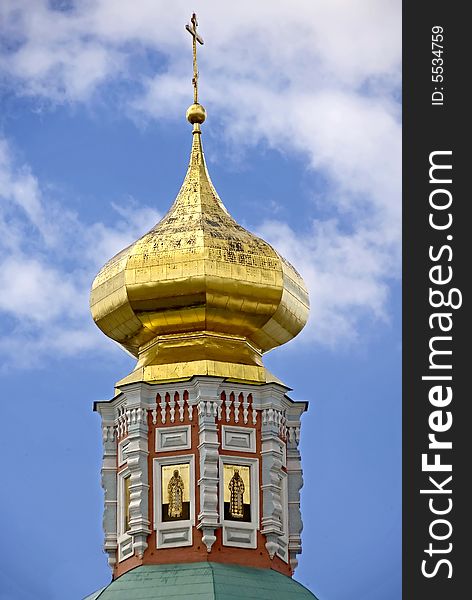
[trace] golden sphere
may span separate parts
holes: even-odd
[[[194,103],[187,109],[186,116],[187,120],[192,124],[197,124],[195,123],[201,124],[205,121],[206,117],[206,112],[204,107],[198,103]]]

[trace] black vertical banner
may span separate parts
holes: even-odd
[[[472,273],[472,194],[465,182],[472,177],[472,131],[468,95],[471,84],[470,20],[466,16],[467,3],[431,0],[427,2],[404,1],[403,6],[403,127],[403,208],[404,212],[403,263],[404,298],[403,345],[403,600],[453,600],[466,597],[472,572],[469,537],[472,496],[468,490],[472,481],[472,435],[470,414],[471,394],[466,381],[466,371],[472,372],[470,338],[470,296],[466,288]]]

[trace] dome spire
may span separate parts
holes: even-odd
[[[263,365],[262,354],[291,340],[304,326],[308,317],[309,302],[306,288],[300,274],[266,242],[240,226],[228,212],[212,184],[205,162],[201,140],[201,125],[205,119],[205,109],[198,101],[198,73],[196,52],[197,42],[204,43],[197,31],[197,20],[194,13],[187,28],[193,38],[194,102],[187,111],[187,118],[193,126],[193,140],[188,170],[178,195],[164,218],[142,237],[109,261],[98,274],[92,286],[91,309],[94,320],[103,332],[121,345],[138,359],[136,369],[119,384],[141,381],[148,382],[185,379],[198,375],[208,375],[261,383],[275,380]]]
[[[188,109],[186,115],[187,119],[193,126],[193,133],[200,133],[200,125],[206,120],[206,113],[205,109],[198,101],[198,76],[199,78],[197,59],[197,42],[202,45],[204,44],[203,38],[199,34],[197,31],[198,23],[197,18],[195,13],[193,13],[189,24],[185,25],[187,30],[192,36],[193,56],[193,77],[192,81],[194,89],[194,102]]]

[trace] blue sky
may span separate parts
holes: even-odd
[[[92,401],[111,397],[114,382],[132,370],[132,360],[99,332],[89,317],[88,294],[93,275],[108,258],[149,229],[170,206],[185,174],[191,142],[190,127],[183,116],[192,99],[190,39],[183,26],[196,9],[205,43],[200,53],[201,99],[208,113],[203,140],[212,179],[226,207],[240,223],[269,241],[302,272],[310,291],[312,309],[309,324],[295,340],[265,357],[268,368],[293,388],[292,398],[311,401],[302,428],[304,547],[296,577],[324,600],[396,600],[400,597],[401,459],[400,359],[401,355],[400,273],[400,5],[399,1],[322,0],[291,3],[239,2],[237,8],[214,1],[184,2],[101,0],[34,2],[5,0],[0,9],[1,116],[0,121],[0,375],[2,394],[4,482],[1,504],[4,525],[0,577],[0,600],[49,600],[78,599],[109,581],[109,573],[102,547],[101,439],[98,416],[92,412]]]

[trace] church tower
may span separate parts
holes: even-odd
[[[186,115],[193,128],[190,161],[183,184],[168,213],[149,232],[107,262],[92,283],[91,310],[96,326],[138,359],[135,369],[116,384],[114,398],[94,403],[102,421],[105,552],[114,577],[107,587],[89,596],[89,600],[163,598],[315,598],[309,591],[292,579],[301,547],[300,490],[303,484],[299,448],[301,417],[308,403],[290,400],[287,387],[264,367],[262,354],[293,339],[303,328],[308,318],[309,304],[306,286],[297,271],[266,242],[247,231],[231,217],[211,183],[202,148],[202,126],[207,114],[198,100],[197,42],[203,44],[194,14],[187,29],[192,35],[194,63],[194,101]]]

